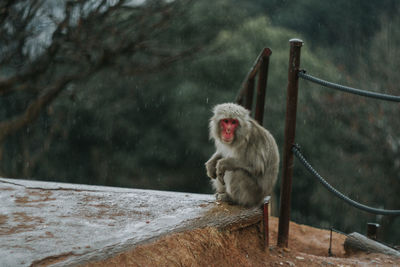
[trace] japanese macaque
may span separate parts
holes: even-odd
[[[216,192],[216,200],[251,207],[259,205],[263,202],[264,197],[271,194],[277,179],[279,164],[279,154],[277,145],[273,137],[269,132],[250,117],[250,112],[246,109],[239,105],[231,103],[216,105],[213,110],[214,114],[210,120],[209,127],[210,139],[214,139],[216,151],[209,160],[205,163],[207,174],[212,180],[212,184]]]

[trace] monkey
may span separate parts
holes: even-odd
[[[205,164],[207,176],[211,178],[212,186],[216,192],[216,200],[232,204],[236,204],[247,207],[253,207],[262,204],[264,197],[271,194],[277,179],[279,166],[279,151],[275,140],[269,131],[258,124],[258,122],[251,118],[250,111],[237,104],[230,103],[216,105],[213,109],[213,115],[209,122],[209,138],[214,141],[216,151]]]

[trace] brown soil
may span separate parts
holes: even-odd
[[[43,218],[35,216],[28,216],[26,213],[22,212],[15,212],[12,219],[13,221],[18,223],[18,224],[12,227],[7,226],[6,223],[8,221],[9,217],[5,215],[0,215],[0,235],[8,235],[16,233],[24,232],[28,230],[32,230],[34,229],[39,225],[43,223]]]
[[[278,223],[277,218],[270,218],[270,247],[265,250],[263,248],[262,236],[260,232],[260,225],[254,224],[244,228],[235,230],[229,229],[219,230],[213,227],[202,228],[169,235],[151,243],[139,246],[130,251],[122,253],[104,261],[89,263],[86,267],[103,266],[361,266],[400,266],[400,259],[378,254],[368,254],[346,255],[343,246],[345,236],[333,232],[332,247],[332,252],[335,256],[329,257],[328,252],[330,237],[330,231],[318,229],[295,223],[291,223],[290,230],[289,249],[282,249],[275,246],[276,242]]]
[[[15,198],[15,202],[22,205],[29,204],[29,203],[42,202],[46,201],[57,200],[54,198],[50,198],[50,197],[53,193],[49,190],[26,190],[26,195],[24,196],[18,196]]]

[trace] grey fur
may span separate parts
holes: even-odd
[[[212,185],[216,192],[216,196],[217,200],[223,201],[250,207],[259,205],[263,202],[264,197],[271,194],[277,179],[279,166],[279,155],[278,148],[274,139],[270,132],[258,124],[255,120],[250,117],[249,111],[239,105],[232,103],[226,103],[215,106],[213,110],[214,114],[210,120],[209,127],[210,139],[214,139],[216,151],[210,159],[205,163],[207,174],[212,180]],[[235,136],[233,142],[229,144],[225,144],[220,137],[220,132],[219,121],[225,118],[233,118],[239,120],[239,125],[235,132]]]

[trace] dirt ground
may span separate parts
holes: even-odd
[[[213,227],[202,228],[169,235],[149,244],[138,246],[134,249],[107,260],[86,265],[87,267],[102,266],[400,266],[400,260],[386,255],[359,253],[355,255],[346,255],[343,246],[345,236],[337,233],[333,233],[331,253],[335,256],[329,256],[328,252],[330,241],[330,231],[322,230],[299,224],[291,223],[290,230],[289,249],[283,249],[276,247],[276,243],[278,224],[278,218],[270,218],[270,246],[264,251],[260,225],[251,225],[245,228],[233,230],[219,230]]]

